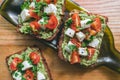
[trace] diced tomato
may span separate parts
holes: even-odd
[[[77,29],[76,25],[72,23],[71,26],[71,28],[75,31],[77,31]]]
[[[77,27],[80,26],[80,18],[78,13],[74,13],[71,18],[72,18],[73,24],[72,22],[71,28],[75,30],[76,31],[77,31]]]
[[[76,52],[78,51],[73,51],[72,55],[71,56],[71,64],[79,63],[80,61],[80,57],[78,53]]]
[[[30,8],[29,13],[31,17],[36,19],[37,20],[41,19],[40,18],[40,16],[36,15],[38,14],[33,11],[35,9],[31,9]]]
[[[57,0],[54,0],[54,4],[58,3],[57,2]]]
[[[58,23],[58,21],[55,15],[52,14],[50,17],[50,19],[49,19],[47,24],[45,25],[46,27],[47,28],[51,30],[55,29],[57,27]]]
[[[38,64],[40,60],[40,55],[38,53],[34,52],[30,53],[30,58],[33,62],[33,64]]]
[[[43,0],[48,4],[52,3],[51,2],[51,0]]]
[[[100,18],[95,18],[95,21],[91,24],[91,28],[97,31],[98,33],[101,29],[101,22]]]
[[[91,58],[94,54],[95,53],[95,49],[93,48],[88,48],[88,52],[89,54],[88,59],[92,59]]]
[[[93,36],[97,34],[97,31],[91,29],[90,31],[90,35],[94,35]]]
[[[39,2],[41,0],[36,0],[36,2]]]
[[[25,80],[34,80],[34,73],[30,70],[26,70],[25,74],[24,75]]]
[[[36,30],[39,30],[40,28],[40,23],[39,25],[37,21],[32,21],[31,23],[30,21],[30,27],[34,30],[32,31]]]
[[[55,5],[57,2],[57,0],[43,0],[48,4],[50,4],[52,1]]]
[[[14,62],[13,61],[10,65],[10,69],[13,71],[17,70],[17,64]]]
[[[10,65],[10,69],[13,71],[17,70],[17,65],[22,62],[22,59],[21,59],[17,57],[15,57],[11,63]]]
[[[81,43],[75,38],[71,39],[71,42],[77,46],[78,48],[81,47]]]

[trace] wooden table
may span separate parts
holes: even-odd
[[[32,37],[19,34],[18,32],[17,34],[16,28],[15,26],[11,24],[7,21],[1,16],[0,17],[0,80],[11,80],[11,76],[10,75],[7,67],[5,61],[6,56],[7,56],[14,53],[19,51],[23,49],[28,46],[32,45],[37,44],[40,46],[43,51],[46,58],[49,66],[51,70],[52,75],[54,80],[120,80],[120,76],[119,73],[113,71],[105,67],[100,67],[96,69],[92,70],[87,70],[87,71],[79,69],[79,67],[74,66],[64,62],[60,60],[57,56],[57,52],[54,50],[41,43],[40,41],[32,38]],[[115,45],[118,50],[120,51],[120,0],[75,0],[76,2],[84,7],[90,11],[90,12],[97,13],[107,16],[108,16],[109,20],[108,26],[109,25],[111,30],[113,33],[115,41]],[[2,0],[0,0],[1,3]]]

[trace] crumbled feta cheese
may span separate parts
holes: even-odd
[[[81,23],[81,27],[84,28],[89,28],[91,24],[87,24],[88,21],[91,21],[91,19],[85,19],[87,20],[82,20]]]
[[[21,14],[20,15],[23,22],[29,19],[30,19],[30,17],[29,10],[25,9],[21,12]]]
[[[84,56],[88,56],[87,48],[78,48],[78,51],[79,55]]]
[[[32,66],[28,61],[24,61],[23,63],[22,61],[23,68],[22,69],[23,71],[32,67]]]
[[[88,44],[90,46],[96,48],[98,48],[100,41],[97,39],[93,39],[93,41]]]
[[[37,80],[45,80],[46,79],[44,75],[45,74],[40,73],[42,72],[37,72]]]
[[[32,3],[28,6],[31,8],[35,8],[35,2],[30,2]]]
[[[81,42],[85,39],[86,35],[84,33],[80,32],[76,33],[76,35],[77,39]]]
[[[41,25],[41,29],[45,30],[46,28],[43,23],[43,26],[42,24],[40,24],[45,22],[44,18],[43,18],[39,20],[38,23],[39,24]]]
[[[73,29],[69,28],[68,28],[65,33],[66,35],[72,38],[74,36],[75,32]]]
[[[16,71],[13,73],[13,79],[16,80],[22,80],[22,74],[20,72]]]
[[[53,4],[49,4],[48,6],[44,8],[44,12],[48,14],[54,13],[55,15],[57,13],[57,9],[55,5]]]

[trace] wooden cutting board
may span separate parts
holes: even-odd
[[[7,56],[14,53],[19,51],[23,49],[28,46],[33,45],[39,45],[43,51],[46,59],[50,68],[52,75],[54,80],[120,80],[120,76],[119,73],[113,71],[103,66],[104,67],[100,67],[93,70],[83,70],[81,69],[77,66],[71,65],[65,62],[60,60],[57,56],[57,52],[54,50],[41,43],[40,41],[32,38],[32,37],[24,35],[17,33],[16,28],[15,26],[11,24],[7,21],[1,16],[0,17],[0,80],[11,80],[11,77],[8,70],[5,60],[6,56]],[[109,17],[109,21],[108,25],[109,25],[111,30],[113,33],[115,41],[115,45],[119,52],[120,50],[120,0],[73,0],[75,1],[82,6],[87,9],[91,12],[101,14]],[[1,3],[3,1],[1,0],[0,0]]]

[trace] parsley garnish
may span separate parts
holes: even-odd
[[[67,26],[70,26],[72,23],[72,19],[69,19],[66,23]]]
[[[35,13],[41,14],[40,10],[43,10],[45,6],[46,8],[47,4],[48,3],[42,2],[35,2],[35,8],[34,12],[37,12]]]
[[[20,62],[17,66],[18,70],[22,71],[20,70],[25,66],[21,63]]]
[[[77,47],[74,45],[70,45],[67,47],[69,47],[71,51],[77,50]]]
[[[82,47],[86,47],[92,40],[93,42],[94,36],[90,36],[89,39],[83,41],[85,42],[82,42]]]
[[[36,65],[32,67],[32,70],[34,73],[37,72],[37,66]]]
[[[30,4],[30,0],[28,0],[24,1],[24,2],[21,6],[21,8],[22,10],[26,8],[27,9],[28,9]]]
[[[84,42],[82,42],[81,46],[84,47],[86,47],[88,45]]]
[[[22,80],[26,80],[23,76],[22,79]]]
[[[93,23],[93,21],[91,20],[86,23],[87,25]]]
[[[18,75],[18,73],[15,73],[15,77],[19,76]]]
[[[90,42],[93,41],[94,37],[95,36],[90,36],[88,40],[86,41]]]

